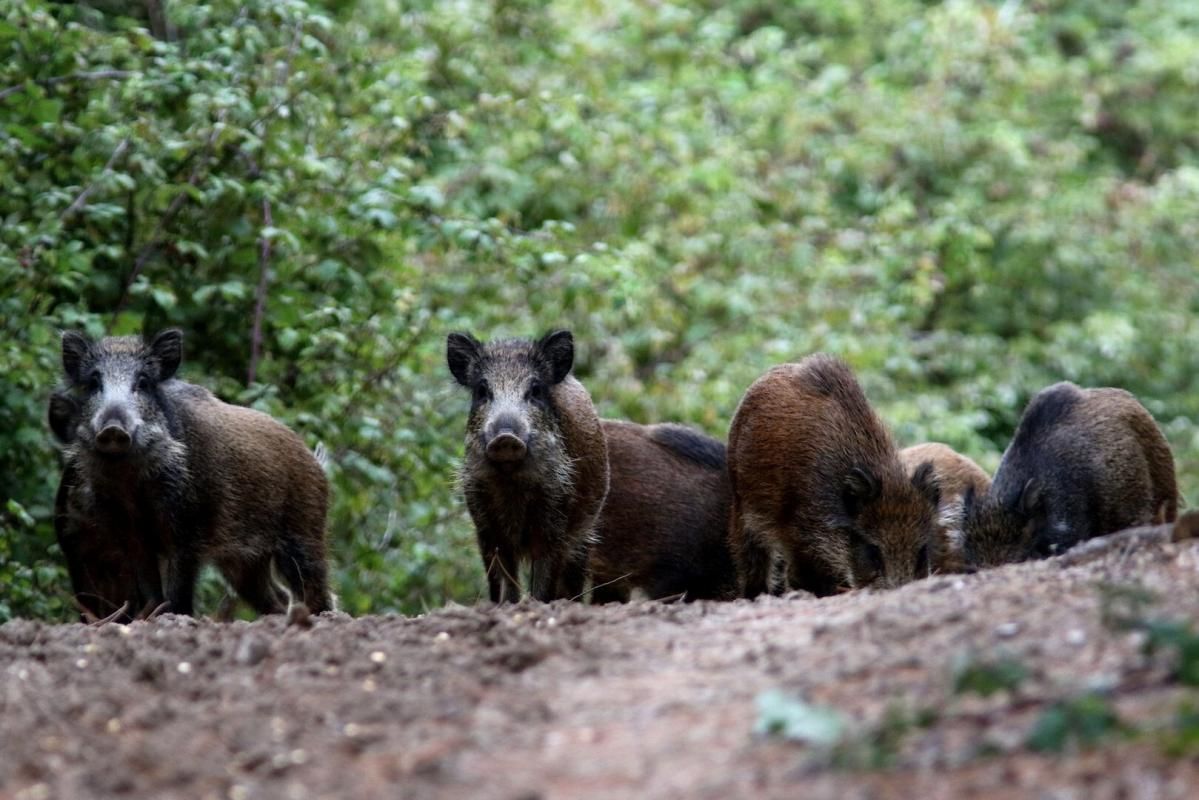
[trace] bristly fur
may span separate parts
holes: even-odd
[[[665,424],[645,426],[623,421],[602,420],[610,471],[610,488],[600,516],[599,539],[592,552],[593,602],[625,602],[637,591],[654,600],[680,596],[685,600],[734,598],[737,591],[736,573],[727,539],[730,499],[729,477],[724,465],[724,443],[679,425]]]
[[[730,538],[745,596],[751,597],[769,589],[775,560],[785,560],[788,585],[826,596],[846,587],[895,586],[925,575],[937,561],[940,542],[933,529],[939,490],[933,471],[918,469],[910,478],[901,465],[891,436],[871,407],[848,365],[832,357],[820,354],[770,369],[745,392],[730,427],[728,458],[733,497]]]
[[[51,396],[50,420],[57,436],[65,439],[63,476],[56,502],[55,526],[79,602],[86,608],[97,600],[117,608],[123,601],[134,611],[168,602],[173,613],[192,614],[195,579],[203,563],[214,563],[248,603],[261,613],[286,611],[285,592],[272,578],[272,565],[284,576],[288,591],[315,614],[333,607],[327,581],[325,530],[328,484],[320,465],[298,436],[263,413],[221,402],[206,390],[173,377],[182,353],[182,334],[167,330],[148,343],[131,336],[93,342],[78,334],[63,334],[63,356],[66,387]],[[127,450],[117,453],[100,451],[100,428],[127,430]]]
[[[1082,540],[1143,524],[1174,521],[1178,497],[1173,458],[1167,442],[1148,411],[1129,392],[1111,388],[1083,389],[1064,381],[1044,389],[1031,400],[1002,459],[989,492],[971,502],[968,495],[963,535],[963,554],[969,565],[978,568],[1060,553]]]
[[[900,461],[912,477],[924,464],[931,464],[940,489],[940,500],[936,524],[942,541],[940,560],[934,567],[937,572],[954,572],[962,570],[962,527],[964,520],[964,497],[968,491],[981,498],[990,488],[990,477],[974,461],[941,443],[925,443],[906,448],[900,452]]]
[[[570,333],[557,331],[536,340],[502,340],[486,344],[467,334],[451,334],[447,340],[447,364],[457,383],[471,390],[472,402],[466,428],[464,457],[456,480],[475,525],[491,599],[496,602],[517,600],[521,592],[517,580],[522,563],[529,566],[530,593],[540,601],[581,596],[590,552],[595,542],[595,524],[608,489],[607,453],[593,404],[582,385],[569,374],[574,352]],[[520,456],[498,460],[490,455],[493,441],[519,441]]]
[[[685,426],[676,424],[665,423],[648,427],[648,435],[652,440],[668,448],[679,455],[707,468],[718,470],[727,469],[727,451],[724,443]]]

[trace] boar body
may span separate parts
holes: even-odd
[[[56,528],[80,604],[94,613],[128,602],[131,613],[166,602],[169,612],[193,614],[195,582],[202,564],[214,563],[242,598],[262,614],[286,611],[288,598],[275,581],[272,570],[281,575],[292,597],[316,614],[333,607],[327,583],[325,532],[328,487],[324,472],[297,435],[264,413],[222,402],[205,389],[173,377],[182,355],[182,336],[176,331],[164,331],[149,345],[134,337],[104,339],[97,344],[73,332],[64,335],[64,360],[69,396],[79,411],[65,426],[62,400],[51,399],[50,422],[56,436],[65,441],[63,475],[56,503]],[[97,605],[96,587],[102,584],[105,598]]]
[[[472,391],[472,403],[467,425],[461,486],[475,529],[492,602],[514,602],[520,598],[520,567],[528,565],[530,594],[537,600],[576,599],[583,595],[596,524],[608,487],[607,451],[599,420],[587,390],[569,373],[574,361],[573,339],[568,331],[555,331],[536,341],[502,340],[484,344],[468,334],[452,333],[447,339],[447,362],[455,380]]]
[[[996,472],[989,492],[976,498],[967,492],[962,553],[969,567],[978,568],[1055,555],[1086,539],[1144,524],[1171,522],[1177,517],[1178,495],[1172,451],[1149,412],[1128,391],[1112,388],[1083,389],[1065,381],[1042,390],[1029,403]]]
[[[922,466],[910,479],[905,472],[890,434],[874,412],[848,366],[828,355],[816,355],[771,369],[747,390],[734,416],[729,435],[729,466],[733,497],[730,537],[745,597],[780,588],[772,579],[779,561],[784,563],[787,586],[823,595],[863,586],[891,587],[927,575],[938,554],[933,518],[939,495],[931,465]]]
[[[731,502],[724,443],[678,424],[643,425],[605,419],[602,423],[607,443],[610,471],[610,489],[598,524],[598,539],[591,558],[594,602],[627,602],[633,589],[643,591],[649,598],[728,599],[736,595],[736,575],[726,536]]]
[[[934,570],[940,572],[957,572],[962,570],[962,532],[964,499],[968,491],[979,497],[988,491],[991,479],[981,467],[969,458],[940,443],[924,443],[900,450],[900,461],[911,477],[926,463],[932,464],[933,473],[940,491],[940,500],[937,511],[937,528],[940,541],[940,562],[934,564]]]

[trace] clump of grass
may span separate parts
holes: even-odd
[[[1095,746],[1110,738],[1128,736],[1134,733],[1133,729],[1122,721],[1108,699],[1099,693],[1091,692],[1053,703],[1041,713],[1026,740],[1026,745],[1034,751],[1044,753],[1060,753],[1070,750],[1084,749]]]
[[[975,694],[987,697],[1002,691],[1015,691],[1028,676],[1028,670],[1023,663],[1013,657],[1005,656],[988,660],[964,660],[955,667],[953,678],[953,691],[954,695]]]

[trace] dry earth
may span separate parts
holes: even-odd
[[[1137,585],[1158,594],[1153,615],[1193,621],[1199,611],[1199,543],[1140,543],[1081,557],[1014,566],[977,575],[936,577],[889,593],[858,593],[822,600],[799,596],[736,602],[589,607],[578,604],[451,607],[416,618],[326,616],[307,628],[273,618],[251,623],[221,623],[168,616],[127,626],[48,625],[18,620],[0,627],[0,798],[534,798],[925,797],[1199,797],[1199,757],[1167,756],[1154,729],[1169,723],[1188,690],[1178,687],[1168,659],[1144,654],[1142,633],[1112,631],[1102,623],[1103,584]],[[1101,689],[1125,723],[1143,731],[1137,737],[1108,737],[1094,749],[1047,757],[1024,746],[1028,733],[1050,704],[1089,689]],[[755,734],[760,694],[777,689],[842,712],[849,721],[844,743],[833,750]],[[1021,663],[1028,672],[1015,688],[986,697],[954,692],[954,670],[1001,656]],[[921,722],[886,726],[888,713]]]

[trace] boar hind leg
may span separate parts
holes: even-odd
[[[275,557],[275,564],[292,591],[294,600],[302,601],[311,613],[317,614],[332,610],[333,606],[328,584],[328,569],[323,547],[317,552],[313,552],[314,548],[294,539],[284,543]]]
[[[284,613],[287,609],[286,599],[282,596],[272,577],[270,558],[258,560],[248,564],[230,565],[222,565],[222,571],[240,597],[261,615],[277,613]]]
[[[770,590],[773,565],[773,552],[763,544],[761,536],[749,514],[741,514],[734,511],[732,544],[743,597],[753,598]]]
[[[631,593],[626,580],[618,579],[605,584],[596,585],[591,592],[591,600],[593,604],[624,603],[629,601]]]
[[[568,560],[559,572],[555,594],[556,598],[572,600],[580,599],[583,595],[588,571],[588,559],[585,555]]]
[[[200,565],[198,556],[192,552],[182,551],[174,554],[167,560],[166,575],[166,598],[168,605],[167,611],[171,613],[190,616],[194,614],[194,593]]]

